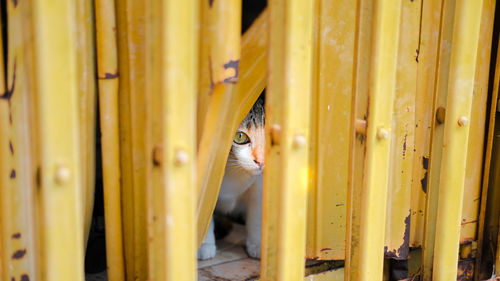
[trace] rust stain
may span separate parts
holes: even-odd
[[[474,279],[474,260],[459,260],[458,264],[457,281],[473,281]]]
[[[403,146],[403,150],[402,154],[404,160],[405,159],[407,146],[407,134],[405,134],[404,139]]]
[[[319,251],[323,252],[324,251],[328,251],[333,249],[330,248],[323,248]]]
[[[106,72],[104,76],[105,77],[99,76],[98,75],[98,79],[114,79],[119,77],[119,72],[111,73]]]
[[[16,172],[13,168],[10,174],[10,179],[15,179],[16,177]]]
[[[425,157],[423,157],[422,160],[422,164],[423,168],[425,171],[424,178],[421,179],[421,186],[424,193],[427,193],[427,188],[428,174],[429,158]]]
[[[17,232],[19,233],[15,233],[10,237],[13,239],[17,239],[21,238],[21,233]]]
[[[477,220],[469,221],[467,221],[463,220],[461,224],[462,225],[464,225],[472,223],[477,223]]]
[[[21,277],[21,281],[30,281],[29,275],[25,274],[24,273]]]
[[[390,252],[387,246],[384,247],[384,254],[386,258],[390,258],[398,260],[404,260],[408,259],[409,253],[409,246],[410,230],[411,212],[405,219],[404,221],[405,225],[405,231],[403,237],[403,242],[399,248],[397,249],[392,249]]]
[[[9,140],[9,146],[11,154],[14,155],[14,148],[12,143],[13,142]]]
[[[225,64],[224,65],[224,69],[226,69],[226,70],[231,68],[234,69],[235,73],[234,75],[225,79],[224,78],[224,83],[236,83],[238,79],[239,73],[239,60],[231,60]]]
[[[26,249],[22,249],[24,250],[19,250],[15,252],[12,256],[12,259],[20,259],[24,257],[27,251]]]

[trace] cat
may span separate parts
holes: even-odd
[[[265,140],[265,135],[264,122],[265,118],[264,103],[264,94],[262,94],[252,108],[245,118],[240,124],[234,137],[230,152],[228,158],[223,179],[221,186],[215,211],[219,213],[236,215],[243,214],[246,222],[246,250],[250,257],[256,258],[260,258],[261,232],[262,204],[262,195],[264,160]],[[214,229],[214,223],[212,218],[207,235],[204,242],[198,251],[198,259],[202,260],[213,258],[216,254],[216,249]]]

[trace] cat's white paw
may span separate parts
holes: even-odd
[[[213,258],[216,254],[216,245],[211,243],[203,243],[198,251],[197,255],[199,260],[204,260]]]
[[[253,258],[260,259],[261,253],[261,247],[260,243],[257,243],[246,240],[246,249],[249,256]]]

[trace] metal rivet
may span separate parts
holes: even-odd
[[[187,163],[189,159],[188,155],[184,150],[180,149],[178,149],[175,156],[175,164],[179,166],[183,165]]]
[[[276,124],[273,124],[271,128],[271,144],[272,146],[281,144],[280,143],[281,131],[281,129],[280,125]]]
[[[444,107],[438,107],[436,111],[436,121],[440,124],[444,123],[445,121],[445,119],[446,111]]]
[[[71,172],[69,168],[61,165],[56,168],[55,177],[56,182],[60,184],[62,184],[67,183],[71,176]]]
[[[379,140],[386,139],[389,137],[389,131],[387,129],[383,128],[378,128],[377,131],[377,137]]]
[[[295,135],[293,139],[293,147],[297,149],[300,148],[304,147],[306,143],[306,138],[302,135]]]
[[[355,130],[356,134],[365,136],[366,134],[367,123],[366,120],[360,119],[356,119],[355,122]]]
[[[458,125],[461,126],[467,126],[469,123],[469,119],[465,116],[460,116],[458,120]]]
[[[154,147],[153,152],[153,163],[155,166],[159,166],[162,164],[163,158],[163,150],[161,146],[159,145],[158,145]]]

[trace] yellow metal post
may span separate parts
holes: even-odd
[[[443,153],[440,176],[438,206],[436,225],[436,234],[434,250],[433,275],[433,280],[455,280],[457,273],[457,264],[460,229],[460,223],[463,197],[466,160],[466,152],[467,148],[472,98],[480,25],[482,1],[456,1],[455,15],[451,56],[447,103],[443,141]]]
[[[248,31],[242,37],[242,54],[240,62],[240,78],[238,84],[221,84],[215,87],[208,105],[206,117],[204,121],[203,130],[199,143],[203,144],[198,147],[197,174],[197,182],[198,200],[196,218],[197,216],[198,246],[202,243],[209,226],[211,216],[215,206],[224,171],[225,164],[235,130],[251,108],[265,87],[266,69],[267,26],[268,26],[267,12],[265,10],[254,22]],[[198,95],[199,103],[202,99]],[[199,91],[204,90],[200,87]]]
[[[308,258],[330,259],[343,260],[345,255],[345,248],[348,168],[350,136],[350,123],[352,92],[352,84],[354,61],[354,42],[356,23],[356,1],[316,1],[315,14],[316,21],[313,72],[313,86],[317,89],[312,91],[313,101],[311,109],[310,168],[310,183],[308,199],[308,209],[307,226],[308,230],[306,252]]]
[[[126,280],[147,280],[148,268],[147,241],[146,190],[150,180],[147,174],[146,163],[152,156],[147,142],[150,113],[147,109],[147,100],[151,94],[144,90],[146,86],[145,65],[146,50],[145,37],[146,30],[145,1],[115,1],[118,50],[119,93],[120,151],[121,184],[122,206],[122,215]]]
[[[311,83],[312,49],[313,1],[297,1],[270,1],[269,65],[268,96],[266,107],[266,138],[268,139],[266,149],[266,170],[264,174],[263,218],[261,280],[303,280],[304,272],[306,203],[307,199],[308,173],[308,150]]]
[[[42,280],[83,280],[83,233],[81,191],[81,169],[79,156],[77,90],[75,35],[72,28],[75,24],[74,10],[75,1],[62,1],[54,0],[49,2],[45,1],[36,1],[32,2],[35,29],[34,38],[36,61],[36,86],[38,113],[38,123],[40,130],[40,146],[41,158],[40,179],[41,185],[39,191],[42,270]]]
[[[361,196],[361,219],[359,233],[360,237],[359,244],[359,280],[382,280],[383,254],[385,231],[388,176],[390,149],[390,141],[392,122],[393,100],[395,92],[396,66],[399,33],[401,2],[387,0],[374,3],[373,34],[370,68],[368,115],[366,137],[366,154],[364,172],[363,188]]]
[[[387,217],[384,254],[386,258],[390,258],[402,260],[408,259],[409,249],[410,223],[411,219],[410,206],[412,175],[414,160],[415,114],[415,104],[416,100],[418,55],[420,26],[421,0],[403,1],[401,5],[401,21],[397,62],[396,87],[393,109],[394,114],[392,125],[389,179],[387,206]]]
[[[84,240],[84,246],[87,242],[91,224],[94,204],[95,178],[96,145],[95,141],[96,133],[96,115],[97,109],[96,96],[96,89],[97,83],[95,67],[96,62],[95,45],[95,24],[93,16],[94,12],[94,6],[92,1],[77,1],[75,9],[77,25],[76,29],[77,69],[78,91],[79,129],[81,169],[82,193],[83,222]]]
[[[8,29],[5,28],[7,41],[3,41],[2,49],[6,47],[8,56],[4,58],[2,53],[2,67],[7,65],[6,82],[4,75],[1,80],[0,110],[0,210],[2,225],[0,235],[2,252],[0,253],[3,272],[0,279],[4,280],[19,279],[25,276],[32,278],[40,278],[39,261],[39,250],[37,242],[37,227],[36,223],[37,211],[36,199],[37,187],[34,180],[38,164],[37,142],[38,138],[35,105],[35,97],[34,48],[32,43],[33,33],[32,9],[32,4],[25,2],[16,4],[12,2],[6,2]]]
[[[152,142],[159,142],[153,149],[153,166],[151,172],[153,180],[148,196],[150,233],[149,238],[149,280],[196,280],[196,242],[195,219],[196,189],[195,182],[196,152],[196,106],[198,38],[197,28],[198,1],[193,0],[180,2],[171,1],[149,1],[147,5],[149,23],[147,36],[148,50],[147,72],[148,76],[147,87],[153,98],[151,102],[161,105],[149,105],[152,109]]]
[[[118,64],[116,36],[115,6],[113,1],[95,0],[97,60],[99,94],[102,161],[103,179],[103,187],[106,233],[106,248],[107,270],[109,280],[125,280],[123,249],[123,241],[121,207],[119,139],[118,100]]]

